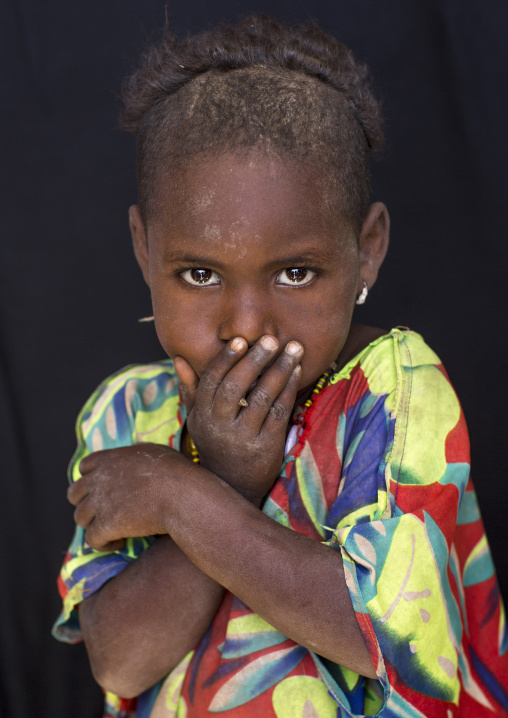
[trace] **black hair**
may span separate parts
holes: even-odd
[[[236,24],[221,25],[212,30],[178,40],[173,39],[166,28],[160,42],[149,50],[141,67],[124,83],[123,94],[125,105],[122,120],[123,126],[136,135],[138,142],[138,183],[140,208],[145,224],[150,216],[161,172],[178,167],[194,155],[257,150],[281,157],[289,155],[300,162],[320,167],[328,187],[339,199],[341,213],[359,230],[369,202],[371,153],[381,148],[383,140],[380,106],[369,86],[367,66],[357,63],[349,49],[316,26],[289,27],[278,20],[261,15],[253,15]]]

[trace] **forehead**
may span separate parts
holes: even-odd
[[[202,240],[234,238],[241,241],[268,239],[275,242],[288,242],[298,237],[311,236],[318,242],[320,236],[340,242],[349,241],[355,235],[340,211],[340,198],[334,196],[318,168],[287,158],[271,157],[258,152],[241,155],[231,153],[192,159],[175,171],[161,172],[149,222],[149,236],[184,236]]]

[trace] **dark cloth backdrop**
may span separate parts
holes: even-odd
[[[162,355],[151,325],[137,324],[137,318],[151,313],[149,296],[131,254],[126,209],[136,199],[134,141],[117,127],[120,82],[163,23],[165,0],[92,0],[70,3],[63,0],[3,0],[0,13],[1,135],[0,351],[1,491],[0,715],[5,718],[90,718],[100,716],[101,695],[91,678],[83,647],[62,645],[50,638],[50,625],[60,609],[54,581],[73,529],[72,512],[65,499],[66,465],[74,447],[73,423],[82,403],[102,378],[126,364],[157,359]],[[473,474],[502,586],[507,594],[506,510],[507,313],[507,212],[506,194],[508,90],[508,16],[506,0],[253,0],[191,0],[167,4],[171,27],[180,35],[254,10],[276,15],[286,21],[314,19],[352,47],[370,65],[384,102],[388,143],[384,161],[373,168],[374,198],[386,201],[393,218],[392,246],[379,280],[356,318],[380,326],[406,325],[419,331],[441,356],[464,405],[472,440]]]

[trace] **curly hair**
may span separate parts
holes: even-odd
[[[282,158],[288,155],[304,164],[318,166],[331,192],[339,199],[341,212],[358,230],[368,207],[370,188],[370,159],[373,152],[381,148],[383,141],[380,106],[370,87],[367,67],[357,63],[349,49],[316,26],[289,27],[278,20],[261,15],[252,15],[238,23],[226,25],[179,40],[172,38],[166,28],[159,44],[150,49],[140,68],[126,80],[123,89],[125,107],[121,118],[124,128],[134,133],[138,142],[138,183],[140,208],[146,223],[150,216],[158,182],[163,172],[180,166],[194,155],[257,150]]]

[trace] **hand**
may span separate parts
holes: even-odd
[[[199,380],[189,363],[181,357],[175,357],[174,364],[180,383],[181,392],[187,411],[187,424],[189,432],[198,449],[201,464],[224,480],[248,499],[257,504],[270,489],[278,475],[283,461],[286,430],[293,408],[301,376],[300,362],[303,355],[303,347],[297,342],[292,341],[277,355],[279,347],[277,340],[270,336],[264,336],[247,352],[247,341],[238,337],[229,342],[210,363]],[[249,405],[243,407],[239,401],[245,398]]]
[[[127,537],[144,536],[167,533],[165,522],[168,506],[164,500],[168,493],[168,481],[177,474],[179,478],[193,467],[189,460],[171,448],[154,444],[144,443],[128,447],[96,452],[84,458],[79,465],[83,477],[70,486],[67,493],[68,500],[76,507],[74,518],[76,523],[86,529],[85,540],[93,548],[104,551],[117,550],[123,547]]]

